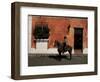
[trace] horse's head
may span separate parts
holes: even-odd
[[[60,41],[56,40],[55,39],[54,46],[54,47],[61,48],[62,47],[62,43]]]

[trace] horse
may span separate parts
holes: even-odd
[[[63,45],[64,46],[62,42],[61,44],[61,42],[56,40],[54,43],[54,46],[57,47],[57,50],[59,54],[60,57],[62,53],[63,54],[68,51],[68,52],[70,56],[70,58],[69,58],[71,61],[72,57],[72,47],[70,45],[66,45],[65,49],[63,49]]]

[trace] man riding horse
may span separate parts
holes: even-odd
[[[64,40],[65,41],[61,42],[57,40],[55,40],[55,42],[54,46],[56,46],[59,54],[60,56],[66,52],[68,51],[70,56],[70,60],[72,57],[72,47],[71,46],[67,44],[67,37],[65,35]]]
[[[64,36],[63,47],[63,51],[66,51],[67,47],[67,38],[68,37]]]

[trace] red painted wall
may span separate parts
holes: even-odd
[[[74,28],[78,27],[83,28],[83,48],[87,48],[88,47],[87,44],[88,46],[87,41],[88,43],[87,39],[88,41],[87,36],[87,31],[88,33],[87,28],[87,22],[88,22],[86,18],[73,18],[65,17],[67,18],[63,17],[54,17],[40,16],[42,17],[36,16],[32,16],[32,30],[34,30],[35,24],[48,24],[48,26],[50,30],[50,34],[48,46],[50,48],[54,47],[54,41],[56,40],[63,41],[65,35],[66,37],[67,35],[68,40],[68,44],[72,46],[73,48],[74,44]],[[35,47],[34,36],[32,36],[32,42],[31,40],[32,43],[32,47]],[[69,32],[68,30],[69,24],[70,25]]]

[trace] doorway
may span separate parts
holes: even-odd
[[[74,28],[74,49],[76,50],[80,50],[82,53],[83,49],[83,28]]]

